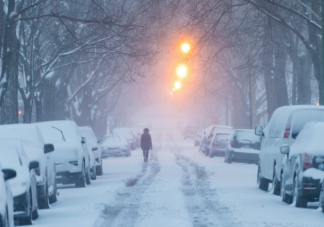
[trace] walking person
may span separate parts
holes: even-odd
[[[149,151],[150,150],[152,150],[152,144],[151,135],[149,134],[149,130],[150,129],[146,128],[145,127],[144,132],[141,137],[141,149],[143,150],[144,162],[147,162]]]

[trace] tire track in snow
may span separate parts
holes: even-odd
[[[143,163],[141,171],[136,177],[125,179],[125,187],[124,187],[116,193],[115,199],[112,204],[103,204],[101,216],[94,226],[98,227],[110,227],[117,226],[124,227],[134,226],[136,222],[139,217],[138,209],[141,203],[141,200],[145,192],[154,180],[157,175],[160,171],[159,159],[157,153],[161,148],[160,142],[157,138],[157,145],[155,150],[150,152],[148,163]]]
[[[209,183],[208,174],[204,167],[200,166],[189,158],[182,155],[181,150],[174,141],[172,137],[169,138],[171,143],[169,146],[171,151],[175,156],[176,162],[181,168],[183,172],[182,181],[182,192],[185,197],[187,201],[187,208],[189,213],[192,218],[193,227],[205,227],[210,226],[224,227],[241,226],[237,223],[231,218],[229,209],[224,205],[217,199],[217,194],[216,189],[210,188]]]

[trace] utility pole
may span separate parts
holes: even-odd
[[[229,120],[228,117],[229,119],[228,114],[228,86],[230,85],[227,85],[226,92],[226,126],[229,126]]]
[[[321,68],[322,70],[321,74],[320,87],[320,92],[319,103],[320,105],[324,105],[324,28],[324,0],[322,0],[321,14],[322,16],[321,21],[322,19],[322,64]]]
[[[248,77],[249,81],[248,80],[249,84],[249,112],[250,128],[251,130],[253,127],[253,117],[252,112],[253,114],[252,109],[252,93],[251,78],[251,66],[249,61],[248,64],[248,75],[249,79]]]

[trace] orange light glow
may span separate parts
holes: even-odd
[[[174,85],[175,89],[179,90],[181,87],[181,82],[177,81],[176,81]]]
[[[319,106],[319,102],[317,102],[316,105]]]
[[[173,94],[171,91],[170,93],[171,97]]]
[[[182,64],[177,67],[177,71],[175,72],[177,72],[177,76],[182,79],[186,77],[188,73],[188,69],[186,65]]]
[[[173,88],[173,92],[174,91],[177,89]]]
[[[186,54],[190,52],[191,47],[189,43],[186,42],[182,44],[181,47],[181,51]]]
[[[19,109],[18,114],[21,115],[22,113],[21,109],[20,111]]]

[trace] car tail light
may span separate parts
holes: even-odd
[[[284,137],[285,138],[289,138],[290,132],[290,128],[291,130],[290,124],[287,124],[285,128]]]
[[[230,144],[233,149],[234,147],[234,141],[231,141]]]
[[[312,166],[312,162],[313,158],[311,154],[305,153],[302,154],[303,166],[305,168],[311,168]]]
[[[213,143],[212,142],[213,146],[219,146],[219,144]]]

